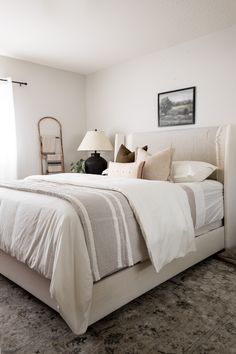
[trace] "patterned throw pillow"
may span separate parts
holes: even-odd
[[[108,176],[112,177],[116,177],[135,178],[141,178],[142,174],[143,166],[144,166],[144,162],[136,163],[137,162],[129,163],[125,163],[109,162],[108,175]]]

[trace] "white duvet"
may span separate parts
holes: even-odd
[[[50,293],[57,303],[59,312],[71,328],[77,334],[84,333],[87,328],[92,296],[93,282],[90,264],[81,223],[73,207],[67,202],[58,198],[0,188],[0,248],[25,263],[45,276],[51,279]],[[114,178],[94,175],[71,174],[61,174],[50,176],[35,176],[28,179],[36,179],[54,181],[63,185],[68,184],[106,188],[112,190],[120,191],[127,197],[141,228],[153,266],[158,271],[166,264],[176,258],[184,256],[189,252],[195,250],[194,231],[190,209],[186,194],[183,189],[175,184],[167,182],[141,180],[137,179]],[[30,224],[37,222],[38,231],[40,235],[40,242],[35,243],[34,234],[30,235]],[[22,237],[27,229],[28,237]],[[10,216],[14,217],[14,224]]]

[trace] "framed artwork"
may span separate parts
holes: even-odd
[[[182,125],[195,124],[195,95],[196,87],[189,87],[181,89],[160,93],[158,95],[158,127],[165,127]]]

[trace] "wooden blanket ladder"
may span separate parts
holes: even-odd
[[[38,130],[40,145],[41,168],[41,172],[43,175],[48,174],[62,173],[65,172],[64,161],[63,143],[62,134],[62,126],[59,120],[53,117],[42,117],[38,122]]]

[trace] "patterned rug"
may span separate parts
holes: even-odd
[[[216,258],[209,258],[147,293],[90,327],[85,335],[79,336],[73,334],[58,314],[29,294],[0,275],[0,354],[14,353],[25,354],[41,353],[50,354],[56,353],[117,354],[153,354],[164,353],[173,354],[186,353],[203,354],[210,353],[229,354],[236,353],[236,266],[224,262]]]

